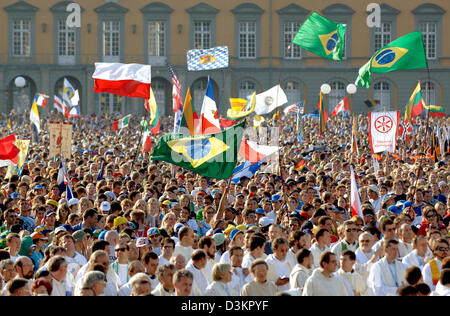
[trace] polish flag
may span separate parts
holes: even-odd
[[[250,163],[255,163],[276,152],[279,151],[279,147],[275,146],[260,145],[253,141],[247,140],[242,140],[241,145],[239,150],[239,154],[246,160],[252,162]]]
[[[339,102],[331,114],[331,117],[335,117],[339,112],[344,111],[349,111],[348,98],[349,97],[345,97],[344,99]]]
[[[221,131],[219,117],[213,91],[211,80],[209,78],[208,84],[202,106],[201,115],[200,114],[199,134],[207,134],[216,133]]]
[[[17,165],[19,157],[18,156],[20,150],[14,143],[16,142],[16,138],[14,134],[13,134],[1,139],[0,140],[0,167],[7,166],[13,166]]]
[[[122,96],[143,98],[150,99],[151,74],[151,65],[133,64],[109,63],[95,63],[95,71],[92,77],[93,77],[95,82],[94,91],[99,92],[104,92]]]
[[[356,182],[354,171],[352,166],[350,166],[351,174],[351,206],[352,216],[356,216],[357,215],[361,217],[362,218],[364,218],[362,211],[360,198],[359,195]]]

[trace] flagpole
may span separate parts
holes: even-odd
[[[417,188],[417,184],[419,177],[419,173],[422,167],[422,162],[423,160],[426,156],[426,152],[419,154],[421,156],[419,163],[419,165],[416,172],[416,179],[414,185],[414,191],[412,195],[411,196],[411,200],[414,200],[414,198]],[[426,142],[428,138],[428,134],[429,120],[430,115],[429,111],[427,111],[427,115],[425,131],[425,140]],[[430,76],[430,70],[427,62],[428,83],[431,79]],[[428,99],[429,102],[429,92],[427,97]],[[413,205],[412,203],[411,208]],[[410,122],[411,124],[413,123],[411,122]]]

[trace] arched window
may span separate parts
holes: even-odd
[[[105,93],[101,93],[100,104],[100,112],[103,114],[111,114],[118,113],[116,112],[123,113],[122,112],[124,97],[113,94]]]
[[[158,107],[160,115],[167,115],[167,113],[171,113],[167,110],[172,108],[172,100],[169,93],[169,86],[168,82],[164,79],[160,78],[155,78],[157,79],[152,79],[152,83],[151,83],[154,94],[155,95],[156,103]]]
[[[67,79],[69,83],[73,88],[74,90],[78,90],[79,100],[78,107],[79,105],[79,109],[81,112],[82,104],[82,89],[81,84],[78,80],[77,78],[70,76],[65,76],[67,77],[62,77],[56,81],[54,88],[54,94],[63,100],[64,100],[63,95],[63,94],[64,79]]]
[[[288,105],[300,102],[302,99],[301,86],[299,82],[295,81],[287,81],[284,86],[283,88],[286,94],[288,101]]]
[[[196,80],[192,85],[191,90],[191,94],[194,105],[196,112],[200,115],[201,110],[207,87],[208,83],[208,78],[204,77]],[[217,107],[219,107],[218,100],[218,89],[217,85],[214,80],[211,80],[215,99],[216,101]]]
[[[377,102],[377,106],[373,109],[370,110],[372,111],[380,111],[384,109],[389,109],[391,104],[391,85],[387,82],[383,81],[375,84],[374,86],[373,99]]]
[[[240,83],[239,87],[238,96],[239,98],[246,99],[249,95],[250,97],[255,90],[256,92],[256,84],[252,81],[248,81],[248,80]]]
[[[423,94],[422,97],[426,105],[437,105],[436,91],[436,87],[434,83],[429,81],[428,81],[421,83],[421,89]]]
[[[330,83],[331,89],[331,91],[327,98],[328,100],[328,110],[330,110],[334,109],[339,102],[346,96],[345,85],[343,82],[339,81],[334,81]]]
[[[25,80],[25,87],[16,87],[15,82],[16,77],[10,81],[8,91],[7,90],[9,103],[8,106],[8,113],[14,108],[15,113],[21,115],[26,111],[29,111],[31,107],[32,101],[36,92],[36,84],[31,78],[26,76],[22,76]]]

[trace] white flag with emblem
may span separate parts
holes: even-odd
[[[369,112],[369,141],[371,148],[371,153],[377,153],[386,151],[394,153],[396,149],[396,144],[398,129],[400,115],[400,111],[392,111],[390,112]]]
[[[256,101],[255,110],[256,114],[261,115],[270,113],[278,107],[284,105],[288,101],[285,93],[281,87],[277,85],[268,90],[256,95]]]

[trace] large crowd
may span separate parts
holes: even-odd
[[[393,295],[450,296],[450,261],[449,252],[450,192],[449,151],[445,145],[430,155],[424,145],[432,145],[431,136],[435,126],[448,127],[448,119],[417,117],[409,144],[399,135],[396,153],[371,154],[369,145],[367,114],[356,115],[358,152],[351,147],[352,125],[348,117],[341,115],[329,120],[323,136],[319,138],[317,117],[304,115],[299,123],[305,137],[298,137],[297,115],[267,119],[262,128],[278,127],[279,158],[268,161],[278,165],[269,172],[262,167],[251,179],[243,177],[237,183],[207,178],[168,163],[150,160],[152,152],[141,153],[142,118],[133,117],[129,126],[118,132],[111,129],[112,117],[89,115],[74,122],[71,157],[65,157],[73,198],[67,199],[67,191],[61,192],[57,182],[61,157],[49,157],[49,140],[46,123],[58,119],[55,112],[42,119],[39,143],[31,145],[21,172],[6,179],[6,167],[0,168],[0,287],[2,296],[139,296],[143,295],[166,296],[378,296]],[[28,116],[5,115],[0,128],[2,137],[12,134],[32,138]],[[351,191],[350,166],[354,168],[363,217],[352,215],[350,204]],[[172,131],[172,117],[163,117],[161,121],[161,131],[153,140],[153,148],[161,134]],[[296,168],[303,159],[305,163],[302,168]],[[103,177],[97,177],[103,165]],[[250,130],[254,119],[248,119]]]

